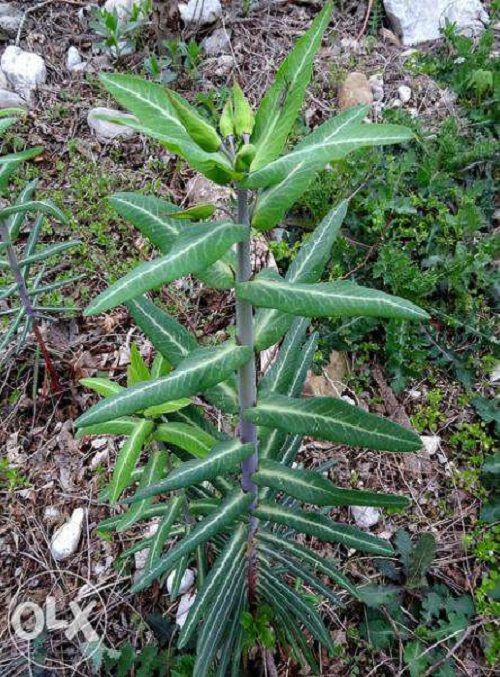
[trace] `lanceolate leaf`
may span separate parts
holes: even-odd
[[[35,147],[19,152],[0,156],[0,191],[4,190],[7,186],[10,178],[19,165],[25,161],[35,157],[43,152],[43,147]]]
[[[350,526],[337,523],[322,514],[314,513],[296,509],[290,510],[279,505],[263,502],[254,510],[254,514],[260,519],[269,521],[287,526],[299,532],[310,535],[328,542],[337,542],[354,549],[380,555],[391,555],[393,551],[392,547],[387,541]]]
[[[160,441],[171,444],[199,458],[205,458],[216,442],[215,438],[205,431],[194,425],[177,422],[159,424],[154,433],[154,439]]]
[[[133,594],[143,589],[164,573],[172,569],[176,562],[186,554],[195,550],[198,545],[206,542],[214,536],[224,530],[238,518],[246,514],[253,499],[252,494],[245,494],[239,490],[226,497],[217,510],[196,525],[188,535],[173,548],[133,586],[132,590]]]
[[[261,380],[259,386],[261,392],[265,391],[286,394],[290,383],[294,376],[301,349],[310,320],[303,318],[296,318],[286,336],[280,348],[278,356],[267,372]]]
[[[142,475],[139,484],[138,490],[142,490],[156,482],[163,476],[165,468],[167,457],[166,453],[162,451],[154,451],[150,457]],[[151,499],[145,499],[142,501],[138,502],[133,505],[121,516],[117,526],[117,531],[122,532],[130,528],[136,521],[140,520],[151,506]]]
[[[359,148],[369,146],[375,146],[398,143],[410,140],[413,135],[410,129],[400,125],[382,124],[357,124],[341,125],[331,132],[318,128],[314,133],[314,137],[309,143],[305,140],[298,148],[261,168],[257,171],[253,171],[245,182],[245,186],[252,189],[274,185],[284,180],[298,170],[305,173],[317,171],[329,162],[343,158],[350,152]]]
[[[133,498],[125,502],[136,501],[151,496],[195,485],[207,480],[213,479],[220,475],[236,471],[242,461],[253,453],[254,449],[253,445],[249,444],[242,445],[238,438],[216,445],[205,458],[186,462],[174,470],[163,480],[149,487],[143,491],[138,491]]]
[[[249,301],[256,306],[274,308],[290,314],[305,317],[379,317],[400,319],[421,320],[429,319],[428,313],[406,300],[374,289],[363,287],[347,281],[311,284],[293,283],[284,280],[259,278],[251,282],[238,284],[236,288],[237,297]]]
[[[14,242],[18,238],[20,230],[26,215],[21,212],[10,216],[8,227],[10,240]],[[30,201],[35,191],[38,184],[38,178],[27,183],[19,195],[15,204],[20,205],[28,201]]]
[[[221,257],[224,252],[234,243],[242,241],[247,235],[247,227],[229,222],[195,225],[178,238],[168,254],[151,262],[144,263],[138,266],[98,296],[85,311],[86,315],[97,314],[143,294],[147,291],[158,287],[190,273],[202,270]]]
[[[109,499],[110,503],[116,502],[125,488],[130,484],[132,478],[132,474],[143,447],[154,427],[154,423],[150,421],[142,420],[136,424],[136,427],[119,451],[110,485],[109,494]]]
[[[421,440],[415,433],[391,421],[366,412],[342,400],[328,397],[319,397],[303,399],[296,399],[275,394],[262,396],[258,401],[257,406],[245,412],[245,418],[259,425],[278,428],[290,433],[309,435],[319,439],[373,449],[397,452],[405,452],[418,451],[421,447]]]
[[[344,200],[327,214],[312,234],[301,247],[296,257],[290,266],[286,275],[286,280],[290,282],[315,282],[319,280],[331,255],[332,247],[346,213],[348,202]],[[293,316],[284,314],[274,309],[258,309],[256,314],[255,327],[255,341],[258,351],[266,348],[278,341],[292,324],[294,320]]]
[[[124,417],[114,420],[110,420],[104,423],[79,428],[76,434],[76,439],[80,439],[83,437],[93,435],[131,435],[136,425],[141,419],[130,417]]]
[[[332,8],[331,2],[327,2],[321,13],[317,16],[310,28],[297,42],[293,50],[287,57],[280,67],[276,75],[275,81],[264,97],[256,114],[255,125],[251,140],[257,147],[257,153],[251,166],[254,171],[264,166],[279,155],[294,124],[303,101],[305,90],[310,80],[314,57],[321,44],[322,36],[329,22]]]
[[[227,542],[221,553],[214,563],[204,584],[197,594],[196,600],[189,612],[179,638],[178,647],[183,648],[192,636],[198,624],[203,617],[208,606],[225,583],[233,579],[243,553],[248,531],[244,525],[239,525],[235,532]]]
[[[103,397],[108,397],[124,390],[124,387],[117,383],[103,377],[87,377],[89,378],[80,379],[80,384],[87,388],[93,390]]]
[[[287,552],[293,557],[310,565],[315,569],[324,574],[355,597],[358,596],[357,590],[347,577],[325,558],[319,556],[315,551],[288,538],[260,529],[258,535],[258,540],[271,545],[281,552]]]
[[[178,368],[167,376],[153,381],[138,384],[100,402],[95,405],[78,419],[76,423],[77,427],[93,425],[131,414],[164,402],[191,396],[201,391],[206,390],[217,383],[224,380],[250,358],[252,353],[249,347],[239,346],[228,343],[215,348],[205,348],[197,350],[179,364]]]
[[[321,506],[359,505],[364,506],[376,506],[392,508],[403,508],[409,506],[409,500],[403,496],[381,494],[372,492],[337,488],[328,480],[317,472],[305,470],[291,469],[269,459],[262,459],[259,464],[258,472],[252,476],[253,481],[260,486],[270,487],[276,491],[281,491],[303,502]]]
[[[149,82],[137,76],[118,74],[100,74],[101,81],[108,91],[115,97],[118,102],[136,116],[140,122],[127,121],[128,125],[146,134],[163,142],[168,149],[186,159],[192,167],[198,170],[216,183],[226,183],[233,177],[233,171],[227,159],[221,153],[210,153],[200,148],[191,138],[185,129],[169,99],[167,92],[162,85]]]
[[[34,200],[36,201],[30,201],[19,203],[1,210],[1,214],[2,218],[7,218],[31,212],[39,212],[50,215],[55,217],[63,223],[68,222],[65,216],[51,201]]]
[[[163,548],[170,535],[174,523],[185,499],[181,496],[176,496],[171,498],[168,504],[168,509],[163,518],[156,532],[153,537],[145,567],[146,570],[153,567],[160,558],[162,553]]]

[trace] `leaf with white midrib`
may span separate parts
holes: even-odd
[[[257,401],[257,406],[244,412],[244,417],[251,422],[269,427],[275,427],[289,433],[309,435],[318,439],[378,450],[397,452],[407,452],[418,451],[422,445],[420,437],[413,432],[391,421],[367,412],[340,399],[325,397],[318,397],[299,399],[274,394],[264,395]]]
[[[375,554],[389,556],[393,554],[393,548],[388,542],[351,526],[337,523],[322,514],[304,511],[295,508],[293,511],[276,504],[261,502],[253,512],[256,517],[289,527],[301,533],[307,534],[328,542],[340,543],[350,548]]]
[[[167,454],[161,450],[157,450],[152,453],[141,477],[139,484],[139,490],[143,489],[159,480],[163,474],[167,459]],[[133,505],[124,513],[120,517],[117,527],[117,532],[122,532],[127,530],[137,521],[141,519],[146,510],[151,506],[151,499],[146,499]]]
[[[143,491],[137,492],[133,498],[125,502],[132,502],[159,494],[195,485],[215,478],[238,469],[241,462],[253,453],[254,448],[252,444],[242,445],[238,438],[226,442],[222,442],[213,447],[205,458],[198,460],[187,461],[173,471],[163,480],[149,487]]]
[[[276,491],[283,491],[288,495],[301,501],[319,506],[374,506],[394,508],[403,508],[408,506],[409,502],[406,497],[372,492],[338,488],[327,479],[317,472],[306,470],[291,469],[275,461],[268,459],[261,459],[258,470],[252,477],[253,481],[259,486],[270,487]]]
[[[153,537],[146,562],[145,569],[147,570],[153,566],[160,558],[163,547],[170,536],[173,525],[179,513],[184,501],[184,496],[173,496],[168,503],[168,510],[165,514],[156,532]]]
[[[414,320],[425,320],[429,318],[428,313],[409,301],[372,288],[363,287],[347,281],[316,283],[292,283],[282,279],[269,279],[260,277],[251,282],[237,284],[236,289],[237,298],[248,301],[257,306],[273,308],[289,314],[304,317],[373,317]]]
[[[188,642],[202,617],[205,610],[225,581],[233,578],[243,552],[247,536],[247,528],[243,525],[239,525],[236,531],[227,542],[224,548],[212,566],[203,585],[197,594],[195,602],[190,609],[185,623],[181,631],[178,642],[178,647],[182,648]]]
[[[132,587],[131,592],[136,593],[148,586],[161,575],[172,569],[175,564],[183,555],[196,549],[198,545],[206,542],[215,535],[223,531],[239,517],[245,515],[253,499],[252,494],[246,494],[239,490],[226,497],[216,511],[197,524],[187,536],[177,544],[151,569]]]
[[[290,282],[315,282],[319,280],[331,254],[332,247],[346,213],[348,205],[348,201],[343,201],[330,210],[299,250],[288,270],[285,279]],[[294,320],[293,316],[284,314],[274,309],[263,309],[259,308],[256,312],[255,323],[255,340],[257,351],[268,347],[277,341],[288,329],[292,324]]]
[[[131,483],[132,477],[132,473],[146,441],[150,435],[154,425],[153,421],[142,420],[136,424],[133,431],[120,450],[117,457],[113,474],[110,484],[109,493],[109,502],[114,503],[119,497],[125,488]]]
[[[252,352],[250,348],[227,343],[215,348],[202,348],[195,351],[178,365],[177,369],[168,375],[153,381],[140,383],[127,389],[123,392],[99,402],[81,416],[76,422],[77,427],[90,426],[141,411],[150,406],[158,405],[168,401],[192,396],[222,381],[250,359]]]
[[[220,258],[230,246],[245,239],[248,234],[245,226],[228,222],[195,225],[178,237],[168,254],[152,261],[141,264],[97,296],[85,311],[85,315],[98,314],[141,295],[145,292],[189,274],[203,270]]]

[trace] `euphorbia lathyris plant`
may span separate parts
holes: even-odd
[[[126,444],[128,458],[120,458],[117,468],[126,468],[118,484],[114,474],[112,485],[123,490],[139,480],[139,490],[122,502],[130,506],[119,524],[159,515],[163,518],[155,535],[136,547],[151,547],[146,571],[132,589],[138,592],[175,569],[178,573],[197,557],[201,574],[204,560],[212,562],[206,575],[200,575],[197,596],[179,636],[180,647],[197,637],[196,677],[204,676],[215,662],[218,675],[241,674],[242,614],[259,619],[258,609],[273,609],[267,618],[282,642],[304,663],[314,661],[301,627],[328,649],[331,638],[316,608],[289,582],[296,577],[330,600],[338,599],[316,574],[322,574],[357,598],[362,597],[360,590],[328,560],[294,539],[293,533],[300,533],[376,555],[389,555],[394,551],[387,541],[331,519],[324,508],[349,505],[403,507],[409,503],[405,497],[336,487],[319,473],[291,467],[305,435],[332,442],[390,452],[413,452],[421,447],[415,433],[333,397],[301,399],[304,380],[316,348],[317,334],[308,332],[311,318],[322,316],[372,316],[411,320],[426,319],[426,313],[408,301],[345,281],[319,282],[348,205],[344,202],[333,208],[302,247],[284,278],[265,270],[252,279],[250,248],[252,227],[261,231],[273,228],[305,190],[318,170],[360,147],[407,141],[411,134],[402,126],[365,124],[366,107],[353,108],[322,124],[287,154],[281,154],[302,103],[315,55],[331,15],[328,3],[282,65],[255,115],[237,85],[221,114],[220,136],[186,100],[162,87],[129,75],[104,75],[101,80],[110,93],[136,117],[129,125],[155,138],[217,184],[233,184],[238,197],[236,221],[192,223],[193,216],[209,217],[206,205],[187,213],[157,198],[121,193],[110,198],[118,211],[149,237],[162,256],[139,266],[99,295],[86,312],[93,315],[125,303],[139,326],[174,368],[168,375],[144,381],[105,398],[77,420],[82,433],[110,433],[130,435]],[[199,348],[194,336],[143,294],[190,273],[215,287],[236,289],[236,339],[214,347]],[[148,408],[200,394],[225,414],[239,414],[233,438],[209,429],[196,406],[189,406],[157,423],[147,416]],[[278,357],[267,373],[257,378],[256,353],[283,340]],[[151,450],[144,469],[134,468],[142,447]],[[202,436],[213,436],[208,448],[189,446]],[[105,526],[116,526],[118,518],[111,518]]]

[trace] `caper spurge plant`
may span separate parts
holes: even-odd
[[[404,126],[365,124],[366,107],[353,108],[322,124],[284,156],[282,152],[303,101],[315,55],[330,18],[331,6],[328,2],[279,69],[255,116],[238,84],[225,105],[217,132],[188,102],[163,87],[126,74],[102,75],[103,86],[136,118],[129,125],[154,138],[214,182],[233,185],[237,195],[236,221],[210,221],[206,204],[187,213],[159,198],[123,193],[111,197],[113,205],[153,242],[162,255],[132,270],[96,298],[86,312],[95,315],[125,302],[137,324],[174,369],[168,374],[140,382],[104,398],[78,419],[81,434],[118,434],[128,436],[112,480],[113,498],[138,481],[136,493],[122,500],[128,510],[100,527],[120,529],[146,517],[162,516],[158,531],[129,550],[150,547],[147,567],[132,591],[140,591],[175,570],[177,578],[193,559],[198,562],[199,588],[177,642],[181,647],[196,638],[197,658],[194,674],[201,677],[215,666],[217,675],[241,674],[242,617],[270,608],[275,634],[300,662],[311,664],[314,660],[306,639],[307,635],[330,649],[331,639],[318,611],[290,582],[297,578],[332,602],[339,598],[316,574],[320,573],[359,599],[363,592],[328,560],[294,539],[295,532],[377,555],[388,556],[394,551],[387,541],[329,518],[328,506],[408,506],[406,497],[336,487],[317,471],[297,469],[293,463],[305,435],[341,444],[391,452],[411,452],[420,449],[420,440],[413,432],[333,397],[301,398],[305,378],[316,348],[317,335],[308,331],[313,316],[374,316],[418,321],[426,319],[426,313],[406,300],[345,281],[319,282],[348,206],[345,202],[333,207],[299,251],[284,278],[267,269],[252,278],[250,251],[252,228],[263,231],[273,228],[309,185],[316,172],[357,148],[407,141],[411,135]],[[214,347],[198,347],[195,336],[143,294],[190,273],[213,287],[236,290],[236,338]],[[239,416],[233,438],[212,429],[194,404],[153,420],[147,410],[199,394],[226,414]],[[268,371],[258,380],[255,354],[281,341],[280,353]],[[149,450],[146,466],[136,467],[142,449]]]

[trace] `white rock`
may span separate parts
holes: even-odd
[[[231,40],[231,33],[224,28],[218,28],[211,35],[206,37],[202,42],[201,45],[207,55],[213,57],[225,53],[230,52]]]
[[[222,14],[222,8],[220,0],[189,0],[186,4],[182,3],[178,7],[182,20],[186,25],[191,24],[203,25],[215,22]]]
[[[181,628],[183,627],[186,621],[189,610],[194,603],[196,598],[196,592],[192,593],[187,593],[183,595],[180,599],[176,615],[176,624]]]
[[[412,92],[411,88],[405,85],[401,85],[398,89],[398,95],[403,104],[405,104],[409,102],[412,96]]]
[[[81,536],[85,514],[85,509],[78,508],[73,511],[71,518],[54,532],[51,541],[50,549],[53,557],[58,561],[66,559],[76,552]]]
[[[127,20],[135,4],[139,4],[138,0],[106,0],[103,7],[106,11],[112,12],[116,11],[118,18],[123,25]]]
[[[500,362],[497,362],[494,366],[490,374],[490,382],[493,384],[499,381],[500,381]]]
[[[390,106],[392,108],[401,108],[403,104],[403,102],[398,98],[396,98],[391,101]]]
[[[354,506],[350,508],[355,521],[356,525],[362,528],[369,528],[376,525],[379,521],[381,516],[380,510],[378,508],[366,506]]]
[[[68,71],[73,71],[75,67],[82,63],[82,58],[78,50],[75,46],[70,46],[67,52],[66,59],[66,67]]]
[[[109,454],[109,450],[107,448],[97,452],[92,458],[90,463],[90,467],[93,471],[100,465],[104,465],[108,458]]]
[[[58,521],[60,517],[60,510],[55,506],[46,506],[43,513],[43,521],[50,525],[54,525]]]
[[[356,406],[356,402],[353,398],[348,395],[341,395],[340,399],[346,402],[352,406]]]
[[[8,2],[0,2],[0,29],[6,34],[11,37],[15,37],[17,33],[23,17],[23,12],[14,3]]]
[[[441,439],[439,436],[432,435],[434,436],[422,436],[420,438],[425,450],[429,455],[433,455],[440,449]]]
[[[401,37],[403,45],[407,46],[441,38],[440,29],[445,26],[446,21],[455,23],[459,31],[468,35],[478,35],[490,19],[480,0],[384,0],[385,11],[396,33]]]
[[[43,58],[37,54],[25,51],[18,47],[9,45],[5,50],[1,58],[0,66],[8,81],[16,92],[28,100],[33,90],[46,81],[47,73],[45,63]]]
[[[373,98],[375,102],[381,102],[384,98],[384,82],[382,74],[374,74],[368,78],[369,83],[372,90]]]
[[[195,574],[192,569],[188,568],[184,572],[179,588],[179,594],[183,594],[190,590],[194,583],[195,579]],[[176,570],[173,570],[170,574],[167,579],[167,592],[171,594],[173,587]]]
[[[0,70],[0,88],[3,89],[9,89],[9,84],[7,79],[5,75],[1,69]]]
[[[126,114],[116,110],[102,107],[98,107],[90,110],[87,116],[87,121],[89,126],[95,133],[98,139],[104,142],[108,142],[118,137],[129,138],[135,135],[135,131],[127,126],[105,120],[99,118],[99,116],[104,115],[112,116],[117,119],[122,119],[125,121],[129,119],[135,119],[133,115]]]
[[[422,394],[422,392],[416,389],[411,389],[408,394],[411,399],[413,400],[417,400],[421,398]]]
[[[10,108],[14,107],[27,107],[27,103],[26,100],[14,92],[2,88],[0,91],[0,109]]]

